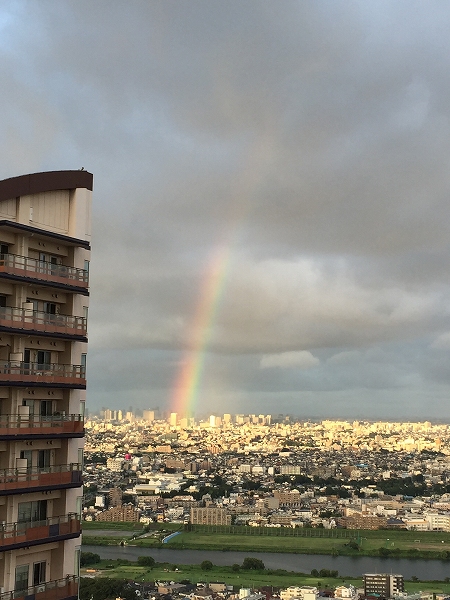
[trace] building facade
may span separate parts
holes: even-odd
[[[90,249],[91,198],[93,175],[83,170],[37,173],[0,181],[0,586],[5,598],[38,597],[43,600],[62,600],[76,598],[78,594],[79,551],[81,542],[80,518],[82,499],[82,472],[86,375],[88,288]]]

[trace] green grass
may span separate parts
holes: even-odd
[[[184,531],[167,543],[167,547],[175,549],[195,549],[202,550],[280,552],[304,554],[328,554],[352,556],[379,556],[381,551],[390,553],[393,557],[450,559],[450,533],[436,532],[422,532],[387,530],[368,530],[360,531],[338,530],[300,530],[284,529],[270,530],[263,528],[226,528],[196,527],[194,531]],[[155,537],[150,537],[133,540],[131,535],[123,536],[120,531],[130,530],[131,523],[89,523],[86,527],[83,523],[83,528],[89,531],[84,541],[91,545],[118,545],[125,539],[128,544],[140,547],[160,547],[162,538],[167,534],[180,528],[180,524],[154,524]],[[108,537],[92,535],[101,526],[108,525],[108,529],[117,531],[117,536]],[[350,549],[347,544],[353,539],[361,545],[359,550]]]
[[[220,567],[215,565],[212,571],[202,571],[199,565],[177,565],[178,571],[173,570],[175,565],[157,563],[153,569],[146,567],[139,567],[136,563],[118,564],[122,561],[103,561],[94,567],[97,571],[96,576],[138,581],[171,580],[177,582],[188,578],[192,583],[221,581],[236,587],[250,587],[271,586],[285,588],[294,585],[303,585],[318,586],[319,582],[322,588],[334,587],[343,584],[351,584],[357,587],[362,586],[362,579],[346,577],[330,578],[319,578],[304,574],[279,570],[253,571],[241,571],[237,573],[231,570],[231,566]],[[409,593],[420,591],[430,591],[440,593],[450,593],[450,583],[436,582],[413,582],[407,581],[404,586]],[[82,575],[87,572],[83,569]]]

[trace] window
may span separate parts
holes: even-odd
[[[55,303],[51,302],[44,302],[44,311],[46,314],[50,314],[53,315],[57,314],[56,305]]]
[[[22,591],[28,589],[28,580],[29,564],[25,565],[21,565],[16,567],[15,572],[15,591]]]
[[[81,550],[78,546],[75,551],[75,556],[74,573],[78,578],[80,574],[80,562],[81,554]]]
[[[40,403],[40,415],[43,417],[47,417],[52,416],[53,412],[53,401],[49,400],[41,400]]]
[[[33,399],[23,399],[22,402],[22,406],[28,406],[29,408],[29,414],[31,418],[34,414],[35,402]]]
[[[37,369],[49,369],[51,362],[51,353],[48,351],[43,351],[39,350],[37,353]]]
[[[23,523],[28,525],[38,523],[46,520],[47,516],[47,500],[38,500],[40,501],[23,502],[18,504],[18,523]]]
[[[81,353],[81,377],[85,378],[86,376],[86,370],[87,358],[87,354],[83,353],[82,355]]]
[[[39,450],[38,453],[38,467],[42,469],[45,469],[50,467],[50,459],[51,457],[50,450],[46,449],[47,450]]]
[[[46,572],[46,561],[39,561],[41,562],[34,563],[33,566],[33,585],[38,585],[45,582],[46,576],[45,578]]]
[[[31,303],[33,306],[33,311],[35,312],[39,310],[39,301],[35,299],[33,299],[27,298],[27,303]]]
[[[32,451],[30,450],[22,450],[20,453],[20,458],[22,459],[26,459],[27,461],[27,468],[31,467],[32,465]]]

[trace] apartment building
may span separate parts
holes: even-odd
[[[386,598],[391,598],[404,591],[404,579],[402,575],[394,574],[365,574],[363,578],[364,580],[364,595],[367,596],[375,595]]]
[[[317,588],[313,586],[292,586],[288,588],[280,591],[280,596],[281,600],[316,600],[319,596],[319,592]]]
[[[93,175],[83,170],[36,173],[0,181],[0,583],[2,600],[38,597],[42,600],[76,600],[78,593],[79,550],[81,542],[82,464],[86,378],[88,279],[90,251],[90,213]]]
[[[226,510],[218,508],[191,508],[190,513],[190,522],[193,524],[216,525],[231,525],[231,515]]]
[[[95,521],[108,522],[138,522],[140,517],[141,511],[132,505],[126,504],[128,505],[115,506],[98,514]]]

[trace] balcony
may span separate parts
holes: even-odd
[[[82,468],[80,463],[73,463],[68,465],[61,465],[49,467],[30,467],[0,470],[0,495],[8,495],[24,493],[32,491],[43,491],[53,489],[75,488],[82,486]]]
[[[78,598],[79,578],[73,575],[68,575],[67,577],[29,587],[25,589],[0,593],[0,600],[19,600],[23,599],[32,600],[75,600]]]
[[[79,293],[87,293],[88,285],[88,271],[81,269],[64,265],[56,264],[36,259],[13,254],[2,254],[0,257],[0,274],[11,279],[32,281],[37,280],[42,284],[49,285],[56,287],[71,288]]]
[[[86,386],[85,369],[84,365],[46,364],[32,363],[16,361],[0,361],[0,386],[11,386],[32,385],[40,387],[62,387],[84,389]]]
[[[15,549],[21,547],[26,547],[77,537],[81,534],[81,523],[78,515],[74,513],[58,517],[49,518],[41,521],[31,522],[22,522],[3,524],[0,528],[0,552]]]
[[[24,308],[6,307],[0,308],[0,330],[8,331],[13,333],[17,330],[22,330],[32,334],[48,335],[52,333],[54,337],[67,337],[79,339],[85,342],[87,331],[87,323],[85,318],[76,316],[49,314],[44,312],[36,311]]]
[[[66,438],[83,437],[84,433],[84,420],[83,415],[77,414],[45,416],[12,414],[13,415],[0,415],[0,441],[27,439],[43,439],[51,437]]]

